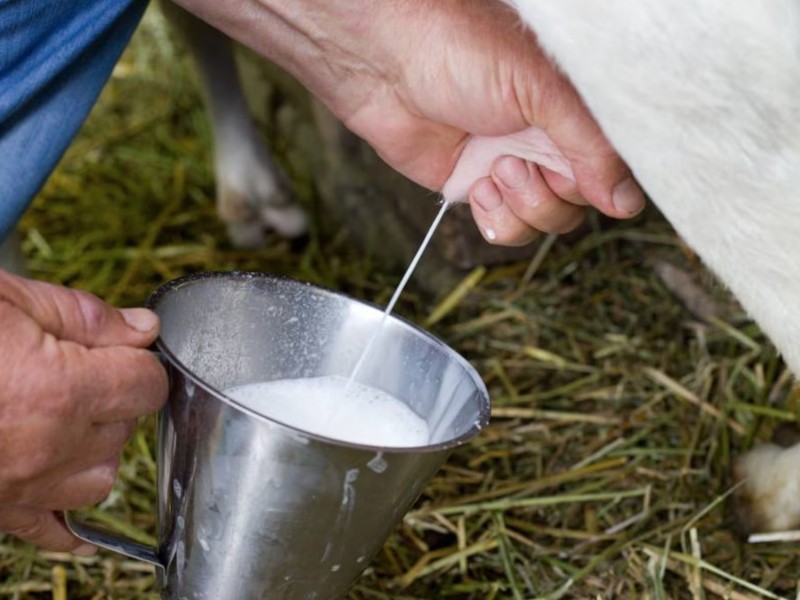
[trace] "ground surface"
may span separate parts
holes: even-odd
[[[725,496],[731,457],[769,435],[777,423],[797,420],[798,392],[771,346],[655,214],[632,223],[593,232],[579,243],[546,245],[534,261],[467,274],[463,285],[430,298],[416,294],[413,282],[397,310],[450,343],[479,369],[493,397],[494,419],[488,430],[453,456],[351,592],[349,599],[620,598],[793,598],[797,595],[800,552],[793,544],[744,545],[733,538]],[[297,248],[275,238],[264,251],[252,253],[231,249],[215,216],[208,149],[208,129],[183,61],[176,59],[160,22],[151,18],[120,66],[88,124],[20,227],[33,276],[85,289],[119,305],[138,305],[161,282],[198,270],[248,269],[290,275],[384,304],[400,274],[377,270],[368,252],[355,251],[346,234],[322,239],[313,232],[307,245]],[[151,569],[106,553],[87,559],[48,554],[0,536],[0,599],[156,599]],[[137,528],[145,540],[154,530],[152,421],[143,423],[126,452],[118,488],[102,507],[107,521],[123,531]],[[314,211],[313,181],[295,174],[302,200]],[[707,294],[714,304],[689,311],[686,297]]]

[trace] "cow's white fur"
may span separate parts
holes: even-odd
[[[514,0],[519,13],[580,92],[594,116],[649,195],[681,235],[729,287],[776,345],[795,374],[800,374],[800,95],[800,3],[790,0],[699,0],[689,3],[677,0]]]

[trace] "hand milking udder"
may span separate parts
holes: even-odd
[[[408,112],[429,116],[426,124],[407,119],[404,123],[411,131],[430,124],[431,116],[438,115],[439,137],[429,139],[429,148],[417,148],[407,164],[395,145],[386,159],[401,170],[430,187],[441,187],[441,172],[435,172],[441,161],[431,160],[429,167],[422,163],[423,157],[457,156],[457,162],[442,189],[447,201],[469,201],[475,221],[489,243],[507,245],[526,245],[540,232],[565,233],[583,222],[588,204],[613,217],[628,219],[644,207],[644,197],[627,167],[609,143],[573,87],[540,50],[532,34],[521,29],[515,21],[502,41],[496,37],[497,27],[468,39],[475,54],[460,57],[463,63],[455,65],[442,61],[457,85],[446,89],[417,77],[404,80],[410,89],[403,92],[415,103]],[[430,35],[426,39],[433,47],[428,59],[434,64],[436,53],[447,51],[435,40],[454,39],[452,31],[445,35]],[[491,90],[493,85],[508,93],[475,93],[475,89]],[[369,124],[363,121],[357,125],[369,140]],[[494,19],[504,19],[508,16],[498,11],[491,13]]]
[[[473,137],[465,148],[453,173],[445,184],[443,194],[450,202],[469,198],[475,219],[488,242],[520,246],[530,241],[541,231],[552,233],[564,233],[577,227],[583,220],[587,203],[578,191],[574,172],[570,163],[545,132],[538,128],[533,127],[521,132],[501,137]],[[622,194],[612,200],[620,202],[615,208],[631,217],[641,209],[643,198],[635,183],[629,179],[629,198]],[[490,173],[475,182],[474,173]],[[561,195],[553,191],[553,186],[559,188]]]
[[[474,218],[486,239],[494,244],[521,245],[530,242],[539,232],[564,233],[577,227],[584,219],[587,205],[592,205],[611,217],[626,218],[636,214],[644,207],[644,196],[625,165],[609,143],[573,87],[539,48],[532,34],[519,31],[530,58],[530,66],[519,64],[520,72],[525,74],[515,95],[529,127],[502,138],[471,138],[447,186],[460,176],[459,168],[464,161],[482,165],[464,174],[487,173],[469,186],[468,198]],[[515,54],[509,49],[503,48],[504,55],[514,61]]]
[[[555,74],[543,78],[544,84],[554,89],[541,91],[548,99],[549,104],[533,127],[502,138],[473,137],[468,144],[444,190],[447,198],[449,188],[463,187],[471,173],[489,173],[470,184],[468,194],[473,216],[488,242],[506,245],[523,245],[531,241],[541,232],[559,234],[573,230],[584,220],[587,206],[592,205],[611,217],[626,218],[638,214],[644,206],[644,196],[618,155],[612,148],[571,86]],[[463,163],[479,165],[471,169],[459,169]],[[548,62],[543,68],[553,69]]]
[[[349,129],[367,141],[390,166],[427,188],[440,191],[475,136],[500,137],[537,128],[546,135],[536,136],[541,151],[566,162],[575,178],[571,179],[541,164],[500,155],[487,171],[470,173],[467,197],[479,228],[492,243],[516,246],[530,241],[538,231],[561,233],[579,225],[589,204],[610,217],[627,218],[639,212],[644,204],[643,195],[624,162],[610,145],[571,84],[558,71],[511,7],[482,0],[432,0],[417,2],[370,2],[363,0],[323,3],[299,0],[291,5],[271,0],[177,0],[182,5],[283,66],[320,99]],[[239,12],[244,4],[248,18],[231,22],[231,5]],[[276,27],[271,36],[264,36],[264,23]]]
[[[447,201],[469,201],[476,223],[489,243],[520,246],[531,241],[539,232],[562,233],[572,230],[583,221],[588,204],[615,218],[630,218],[644,207],[644,196],[624,162],[609,143],[574,88],[540,49],[533,34],[521,26],[516,15],[502,6],[488,12],[482,2],[459,2],[457,12],[446,2],[430,4],[419,29],[404,26],[403,31],[416,30],[414,44],[402,44],[403,32],[397,34],[395,67],[385,69],[378,89],[350,110],[333,101],[334,108],[353,131],[365,138],[390,165],[426,187],[442,190]],[[422,16],[403,14],[400,22],[420,20]],[[458,169],[463,162],[471,168]]]

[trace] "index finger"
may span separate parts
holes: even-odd
[[[117,309],[90,293],[44,282],[24,278],[0,270],[0,299],[5,300],[35,321],[44,331],[53,335],[59,340],[76,342],[88,347],[127,345],[145,348],[157,338],[159,327],[158,317],[151,311],[141,308]]]
[[[73,366],[71,395],[84,403],[89,412],[88,419],[95,424],[131,420],[157,411],[165,403],[168,392],[168,382],[166,372],[155,354],[149,350],[122,346],[84,349]]]

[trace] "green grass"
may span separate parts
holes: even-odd
[[[800,394],[774,349],[709,277],[655,213],[610,229],[597,226],[579,242],[546,244],[533,263],[514,264],[466,273],[463,285],[430,298],[410,287],[397,312],[428,327],[476,365],[490,389],[494,410],[493,424],[471,443],[455,452],[352,590],[350,600],[550,598],[794,598],[797,593],[800,551],[792,544],[743,545],[732,536],[726,498],[731,457],[767,437],[775,424],[796,419]],[[313,236],[301,250],[275,237],[262,252],[242,252],[231,247],[215,214],[208,128],[183,57],[172,49],[159,21],[150,17],[121,64],[91,118],[20,226],[32,276],[84,289],[122,306],[138,305],[163,281],[199,270],[240,269],[279,273],[339,289],[369,301],[385,301],[400,273],[380,271],[368,254],[353,247],[345,230],[331,237]],[[0,537],[0,599],[157,599],[151,568],[105,552],[89,559],[42,552],[7,537]],[[126,449],[118,487],[101,509],[113,523],[154,535],[154,475],[152,423],[148,418]],[[652,264],[667,261],[690,273],[716,301],[720,313],[712,324],[700,322],[672,295]],[[297,181],[311,207],[314,182]]]

